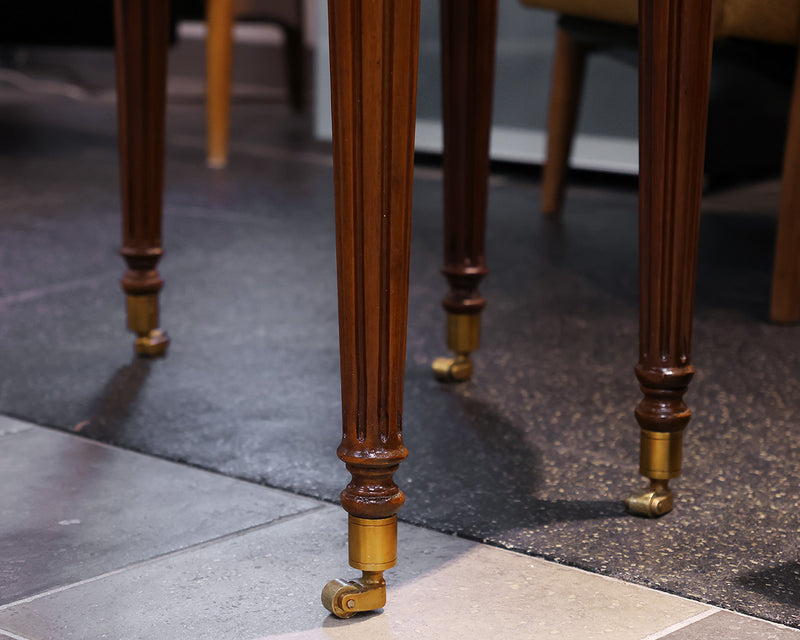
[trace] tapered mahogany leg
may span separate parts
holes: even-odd
[[[447,314],[447,346],[455,354],[455,358],[437,358],[433,364],[434,374],[441,381],[461,381],[469,379],[472,373],[471,353],[480,347],[480,314],[486,303],[478,289],[479,283],[487,273],[485,254],[485,236],[490,135],[497,17],[497,0],[441,0],[444,152],[444,265],[442,271],[451,289],[442,302]]]
[[[658,516],[672,509],[673,497],[667,483],[681,473],[682,435],[691,415],[683,398],[695,369],[690,360],[695,280],[712,43],[711,0],[639,0],[640,120],[640,355],[636,373],[644,395],[635,412],[641,431],[640,473],[651,480],[648,490],[632,495],[627,502],[629,510],[640,515]]]
[[[231,93],[233,49],[233,32],[234,24],[233,0],[206,0],[206,11],[207,36],[206,43],[206,106],[207,128],[207,165],[211,168],[224,168],[228,163]]]
[[[800,66],[797,66],[785,149],[780,206],[773,272],[770,314],[771,320],[782,323],[793,323],[800,320],[800,181],[798,177],[800,173]]]
[[[158,293],[164,285],[156,266],[163,252],[161,237],[164,155],[164,141],[169,3],[162,0],[115,0],[117,78],[122,202],[122,247],[120,252],[128,266],[120,284],[127,295],[128,326],[137,336],[135,344],[136,354],[144,356],[162,356],[166,351],[169,339],[159,328]]]
[[[396,564],[396,514],[405,499],[392,476],[407,453],[402,438],[402,406],[408,296],[410,225],[420,4],[418,0],[377,1],[373,0],[329,0],[329,9],[339,310],[343,419],[343,437],[337,453],[353,477],[341,495],[341,503],[349,515],[350,565],[364,573],[358,581],[331,580],[321,595],[324,606],[341,618],[382,607],[386,598],[383,572]]]
[[[550,93],[547,126],[547,154],[543,170],[541,190],[541,203],[543,215],[559,215],[563,206],[566,176],[569,158],[580,101],[583,82],[587,47],[574,39],[566,30],[558,28]]]

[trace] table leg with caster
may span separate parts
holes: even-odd
[[[711,0],[639,1],[640,71],[640,358],[635,370],[644,396],[634,413],[641,429],[640,473],[650,480],[648,488],[630,496],[625,504],[632,513],[654,518],[673,509],[674,496],[668,482],[681,474],[682,436],[691,414],[683,398],[695,369],[690,362],[693,313],[712,44]]]
[[[158,0],[115,0],[116,50],[121,191],[122,195],[122,247],[120,251],[128,266],[121,283],[127,298],[128,327],[136,334],[135,351],[138,356],[157,357],[165,354],[169,341],[167,335],[159,327],[159,307],[158,294],[164,285],[156,266],[163,253],[161,235],[164,164],[167,51],[169,32],[169,3]]]
[[[334,615],[344,618],[383,607],[387,597],[383,572],[395,565],[397,544],[397,513],[406,498],[392,477],[407,453],[402,437],[402,406],[408,300],[410,227],[420,0],[398,0],[391,2],[329,0],[329,9],[340,341],[343,416],[343,437],[337,452],[353,478],[341,494],[341,503],[349,515],[350,565],[363,573],[355,580],[331,580],[322,592],[322,603]]]
[[[486,303],[479,291],[479,283],[488,272],[485,257],[485,237],[491,118],[497,17],[497,0],[441,0],[444,154],[444,265],[442,270],[450,289],[442,302],[447,315],[447,347],[455,356],[438,358],[432,364],[435,377],[442,382],[468,381],[472,375],[471,354],[480,347],[481,312]]]

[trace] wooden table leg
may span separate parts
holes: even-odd
[[[322,603],[338,617],[383,607],[386,595],[383,572],[396,564],[396,514],[405,499],[392,477],[407,452],[402,440],[402,406],[408,298],[409,250],[420,3],[416,0],[377,1],[373,0],[329,1],[337,252],[343,418],[343,439],[337,451],[353,478],[341,495],[341,504],[349,514],[350,565],[364,573],[357,581],[333,580],[323,589]]]
[[[696,269],[712,43],[711,0],[639,0],[640,164],[640,355],[636,373],[644,395],[635,412],[641,431],[640,473],[650,480],[650,488],[627,498],[628,510],[641,515],[660,516],[673,508],[673,495],[667,483],[681,473],[682,435],[691,415],[683,397],[694,372],[690,359]]]
[[[438,358],[433,363],[434,374],[440,381],[462,381],[472,376],[471,354],[480,347],[480,314],[486,303],[478,289],[479,283],[487,273],[485,254],[485,237],[490,136],[497,16],[497,0],[441,0],[444,154],[444,265],[442,271],[451,289],[442,302],[447,314],[447,345],[456,357]]]
[[[162,0],[115,0],[116,50],[122,204],[122,247],[120,252],[128,266],[120,284],[127,295],[128,326],[136,334],[135,349],[138,356],[162,356],[168,347],[168,337],[159,328],[158,293],[164,285],[156,266],[163,253],[161,238],[163,190],[167,52],[169,25],[169,3]]]

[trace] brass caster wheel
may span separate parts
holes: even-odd
[[[365,572],[363,577],[357,580],[349,581],[338,579],[331,580],[324,588],[321,595],[321,600],[324,607],[336,616],[343,619],[349,618],[360,612],[367,612],[382,608],[386,602],[386,586],[382,576],[382,572]]]
[[[137,337],[135,344],[135,352],[138,356],[152,358],[161,357],[165,355],[169,342],[169,338],[167,334],[159,329],[153,329],[147,335]]]
[[[354,616],[357,612],[355,609],[355,602],[352,597],[347,597],[360,592],[360,587],[355,583],[338,579],[334,579],[327,583],[322,592],[321,599],[323,606],[330,612],[339,618],[346,619]]]
[[[653,518],[659,517],[671,511],[674,505],[674,495],[666,481],[658,481],[654,480],[648,489],[632,493],[625,501],[626,508],[630,514],[646,517]]]
[[[434,360],[432,367],[436,379],[441,382],[461,382],[469,380],[472,376],[473,366],[471,360],[468,355],[460,355],[454,358],[441,357]]]

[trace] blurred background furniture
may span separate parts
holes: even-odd
[[[206,68],[207,78],[207,163],[210,168],[221,168],[227,165],[229,141],[232,65],[233,61],[233,36],[234,22],[267,22],[278,26],[282,30],[286,54],[286,75],[290,105],[296,111],[301,111],[305,104],[303,25],[303,0],[206,0],[207,42]]]
[[[690,0],[589,2],[574,0],[543,2],[524,0],[528,5],[549,8],[580,18],[639,25],[640,231],[640,356],[636,371],[644,397],[635,411],[641,430],[640,473],[650,480],[649,488],[628,498],[631,512],[655,517],[672,509],[674,499],[668,480],[680,476],[683,432],[691,413],[682,399],[694,372],[690,359],[700,204],[702,190],[713,38],[742,38],[796,45],[800,12],[797,0],[704,2]],[[485,303],[477,287],[487,272],[485,256],[486,189],[497,4],[495,0],[476,0],[470,3],[442,2],[445,203],[444,273],[450,286],[443,302],[447,315],[448,346],[456,357],[434,360],[434,371],[440,380],[468,380],[472,370],[470,356],[480,345],[480,313]],[[796,190],[797,154],[800,147],[800,91],[794,90],[787,145],[774,268],[771,318],[787,323],[800,319],[800,225]],[[557,211],[577,107],[585,52],[578,51],[566,32],[559,36],[551,111],[552,151],[547,204]]]
[[[769,148],[780,148],[788,117],[783,101],[771,87],[789,84],[794,72],[800,8],[795,0],[752,2],[745,0],[730,0],[714,4],[714,38],[721,42],[715,48],[715,65],[719,61],[734,65],[733,74],[741,74],[747,84],[736,88],[736,96],[727,91],[721,96],[728,108],[714,110],[712,85],[708,141],[705,165],[733,179],[755,179],[773,170]],[[621,51],[620,57],[629,57],[636,44],[637,0],[615,0],[594,3],[581,0],[521,0],[522,4],[534,8],[552,9],[560,14],[549,106],[547,155],[542,177],[542,213],[555,216],[562,210],[570,148],[579,107],[586,56],[595,51]],[[776,248],[770,317],[774,322],[791,323],[800,321],[800,262],[796,260],[800,238],[795,210],[797,206],[793,192],[793,160],[787,156],[784,163],[783,200],[781,204]],[[793,148],[791,135],[800,136],[800,131],[789,131],[786,152]],[[772,85],[759,81],[759,77],[776,80]],[[734,146],[747,152],[747,158],[737,154]],[[766,158],[766,164],[758,165],[759,158]]]

